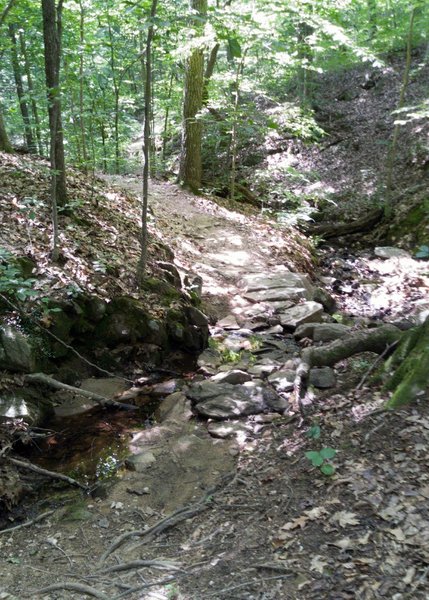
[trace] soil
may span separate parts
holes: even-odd
[[[39,597],[48,600],[93,598],[143,600],[277,600],[409,598],[427,599],[429,564],[429,474],[428,470],[429,412],[427,397],[407,410],[387,414],[382,408],[385,396],[362,381],[376,357],[364,354],[337,364],[338,387],[314,396],[312,422],[302,422],[298,415],[281,416],[259,415],[242,419],[243,425],[231,439],[211,438],[205,422],[194,419],[183,404],[159,424],[133,433],[129,446],[140,453],[141,464],[124,466],[113,481],[98,484],[90,497],[51,483],[48,497],[28,499],[22,510],[30,525],[0,532],[0,550],[3,566],[0,576],[0,598],[10,600]],[[315,275],[307,244],[300,235],[277,227],[257,214],[239,212],[226,203],[223,207],[208,198],[193,196],[166,182],[152,182],[150,202],[153,224],[175,251],[178,266],[203,278],[203,307],[214,322],[241,306],[237,283],[245,273],[257,270],[270,272],[280,265]],[[330,278],[341,314],[368,320],[416,319],[427,297],[427,266],[409,257],[407,264],[375,262],[371,249],[356,255],[327,250],[317,273]],[[306,451],[337,451],[332,459],[335,474],[327,476],[305,456]],[[108,183],[130,193],[141,191],[138,179],[114,177]],[[9,528],[23,523],[17,516]]]

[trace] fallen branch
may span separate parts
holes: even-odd
[[[369,231],[383,218],[383,209],[377,208],[363,217],[347,223],[327,223],[307,226],[305,233],[309,235],[315,235],[323,237],[324,239],[337,238],[348,234]]]
[[[7,460],[11,463],[18,467],[26,469],[51,478],[60,480],[64,481],[70,485],[80,488],[88,492],[88,487],[82,484],[76,480],[72,478],[60,473],[47,470],[28,462],[19,460],[8,456]]]
[[[8,533],[19,530],[19,529],[30,526],[52,515],[55,512],[52,510],[45,512],[31,520],[27,521],[23,523],[0,531],[0,535],[6,533]]]
[[[49,592],[54,591],[67,590],[76,592],[97,598],[101,600],[112,600],[110,598],[101,592],[96,589],[92,587],[77,583],[65,582],[61,582],[63,583],[54,584],[41,589],[34,591],[27,597],[31,597],[31,595],[38,595]]]
[[[149,583],[147,583],[131,588],[117,596],[115,596],[113,600],[119,600],[129,595],[140,591],[147,588],[157,586],[166,585],[177,579],[176,578],[175,575],[161,580],[156,581]]]
[[[99,572],[100,574],[115,573],[135,569],[140,569],[146,567],[162,570],[166,570],[183,571],[182,567],[175,564],[164,561],[154,559],[152,560],[137,560],[126,563],[121,563],[114,565]]]
[[[363,387],[364,384],[369,376],[375,369],[380,362],[399,344],[399,340],[395,340],[392,344],[388,345],[385,349],[376,359],[365,373],[361,379],[356,387],[356,391]]]
[[[54,379],[43,373],[25,374],[24,381],[31,383],[40,383],[45,384],[55,389],[69,391],[88,398],[96,402],[104,407],[111,407],[126,410],[136,410],[139,408],[134,405],[123,403],[121,403],[92,392],[66,384]]]

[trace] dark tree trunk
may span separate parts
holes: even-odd
[[[8,137],[3,118],[2,108],[0,104],[0,151],[11,153],[13,152],[13,150]]]
[[[186,65],[183,113],[182,144],[180,163],[179,178],[183,185],[196,193],[200,189],[202,176],[201,144],[202,136],[202,122],[196,117],[203,107],[204,87],[204,54],[202,42],[200,46],[195,47],[191,52]],[[191,0],[190,4],[192,9],[198,13],[194,26],[197,36],[202,34],[204,20],[207,14],[207,0]]]
[[[45,59],[45,70],[48,100],[48,107],[51,147],[52,188],[55,192],[54,197],[57,206],[64,206],[67,200],[64,151],[59,80],[61,51],[61,41],[62,25],[61,21],[62,11],[62,0],[55,6],[55,0],[42,0],[43,24]]]
[[[24,67],[27,80],[28,89],[31,99],[31,110],[34,123],[34,126],[38,149],[40,155],[43,155],[43,146],[41,132],[40,120],[37,105],[34,96],[34,90],[33,79],[31,73],[30,62],[29,62],[27,50],[23,33],[21,30],[19,34],[21,53],[24,60]]]
[[[11,59],[14,77],[19,104],[24,127],[24,136],[26,147],[30,153],[36,153],[37,149],[34,140],[31,125],[30,116],[26,99],[22,78],[21,70],[18,55],[16,33],[16,29],[15,25],[11,24],[9,26],[9,36],[11,43]]]

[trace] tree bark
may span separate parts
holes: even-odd
[[[41,132],[40,120],[37,105],[34,96],[34,88],[30,65],[25,40],[22,31],[20,31],[19,36],[21,52],[24,60],[24,68],[27,79],[28,90],[31,98],[31,110],[34,123],[34,126],[38,149],[39,154],[43,157],[43,146]]]
[[[34,141],[29,112],[25,94],[17,48],[16,27],[14,24],[9,24],[9,36],[11,44],[11,60],[18,99],[24,128],[24,136],[26,147],[30,153],[36,153],[37,148]]]
[[[180,160],[179,179],[184,187],[188,188],[194,192],[198,192],[201,186],[202,172],[201,146],[202,142],[202,122],[197,117],[203,106],[204,88],[204,53],[203,42],[199,41],[197,45],[193,48],[186,64],[184,94],[181,156]],[[196,15],[193,20],[197,41],[203,32],[204,22],[207,15],[207,0],[190,0],[190,7]]]
[[[61,207],[66,204],[67,196],[64,151],[64,145],[61,114],[61,108],[59,80],[60,71],[62,19],[62,0],[55,6],[55,0],[42,0],[43,25],[45,60],[45,71],[47,90],[51,149],[50,154],[52,174],[51,189],[51,194],[53,205],[53,214],[57,206]],[[53,218],[55,223],[55,214]]]
[[[156,14],[157,4],[157,0],[152,0],[149,29],[147,35],[146,44],[145,85],[144,129],[143,134],[143,162],[142,199],[142,220],[141,243],[141,251],[137,274],[138,285],[141,286],[144,280],[147,262],[148,238],[147,220],[148,204],[148,194],[149,172],[150,143],[151,139],[150,132],[150,123],[152,108],[152,71],[151,50],[154,31],[154,26],[153,22]]]
[[[2,107],[0,104],[0,151],[11,153],[13,152],[12,146],[11,146],[5,126],[3,116]]]

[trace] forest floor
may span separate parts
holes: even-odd
[[[74,491],[67,500],[45,500],[32,507],[34,517],[50,509],[43,520],[0,537],[0,547],[6,569],[0,575],[1,599],[35,598],[37,590],[45,600],[92,597],[156,600],[243,600],[381,598],[426,598],[429,568],[428,535],[429,474],[427,470],[429,426],[428,403],[395,413],[380,412],[383,398],[376,390],[356,386],[375,358],[365,355],[337,364],[338,387],[316,396],[312,424],[320,428],[320,436],[309,437],[309,424],[299,425],[299,419],[247,417],[236,437],[226,440],[209,437],[204,421],[189,420],[185,410],[174,420],[137,433],[131,442],[150,451],[153,462],[145,472],[124,470],[114,485],[96,498],[78,497]],[[296,271],[309,269],[308,255],[300,256],[298,244],[295,265],[290,250],[295,240],[260,217],[237,212],[179,190],[174,184],[157,182],[151,186],[151,214],[163,238],[174,247],[177,263],[204,277],[204,305],[214,321],[230,314],[241,302],[238,282],[247,272],[271,272],[286,262]],[[375,281],[380,305],[365,306],[365,297],[343,291],[338,296],[343,311],[376,320],[387,306],[381,298],[389,297],[391,321],[410,316],[417,309],[424,290],[418,287],[425,270],[420,261],[391,259],[388,267],[366,250],[352,260],[334,256],[329,268],[350,274],[356,262],[367,267],[356,279],[368,277]],[[335,474],[328,478],[311,465],[303,452],[325,447],[336,448]],[[138,193],[140,182],[133,178],[115,178],[110,183]],[[420,292],[414,299],[409,295],[413,278]],[[151,526],[160,528],[151,537]]]
[[[46,600],[81,599],[88,596],[112,600],[266,600],[427,599],[429,569],[429,474],[428,470],[429,414],[427,399],[403,411],[383,412],[384,394],[363,381],[377,357],[365,353],[336,364],[337,387],[314,395],[311,422],[301,423],[297,415],[278,417],[260,415],[243,418],[236,434],[226,440],[210,437],[205,420],[192,418],[184,406],[179,406],[173,419],[134,433],[131,445],[147,450],[148,468],[121,471],[113,485],[100,488],[93,498],[59,491],[26,507],[29,517],[45,516],[27,527],[0,533],[0,600],[19,600],[40,597]],[[213,323],[240,310],[242,298],[239,282],[249,272],[273,273],[280,267],[312,274],[322,285],[332,284],[339,312],[353,321],[355,329],[371,323],[413,321],[428,308],[428,264],[408,257],[379,260],[370,246],[356,251],[325,247],[316,267],[311,263],[308,244],[301,235],[279,227],[250,210],[246,214],[225,202],[223,206],[206,197],[194,197],[168,182],[151,182],[151,226],[174,249],[177,265],[203,277],[203,306]],[[335,448],[334,473],[330,478],[309,463],[305,451]],[[136,259],[136,225],[128,229],[132,254],[127,256],[127,244],[118,247],[110,240],[115,261]],[[140,182],[134,177],[108,177],[108,184],[128,193],[140,193]],[[103,250],[104,239],[94,252],[80,252],[75,271],[87,273],[90,258]],[[128,218],[138,219],[138,202],[127,199]],[[129,288],[128,278],[120,276],[115,284],[125,293]],[[346,171],[358,174],[360,155],[345,154],[356,157],[355,170],[349,160]],[[100,235],[116,236],[117,232],[100,228]],[[110,200],[126,205],[112,190]],[[106,224],[110,207],[103,207]]]

